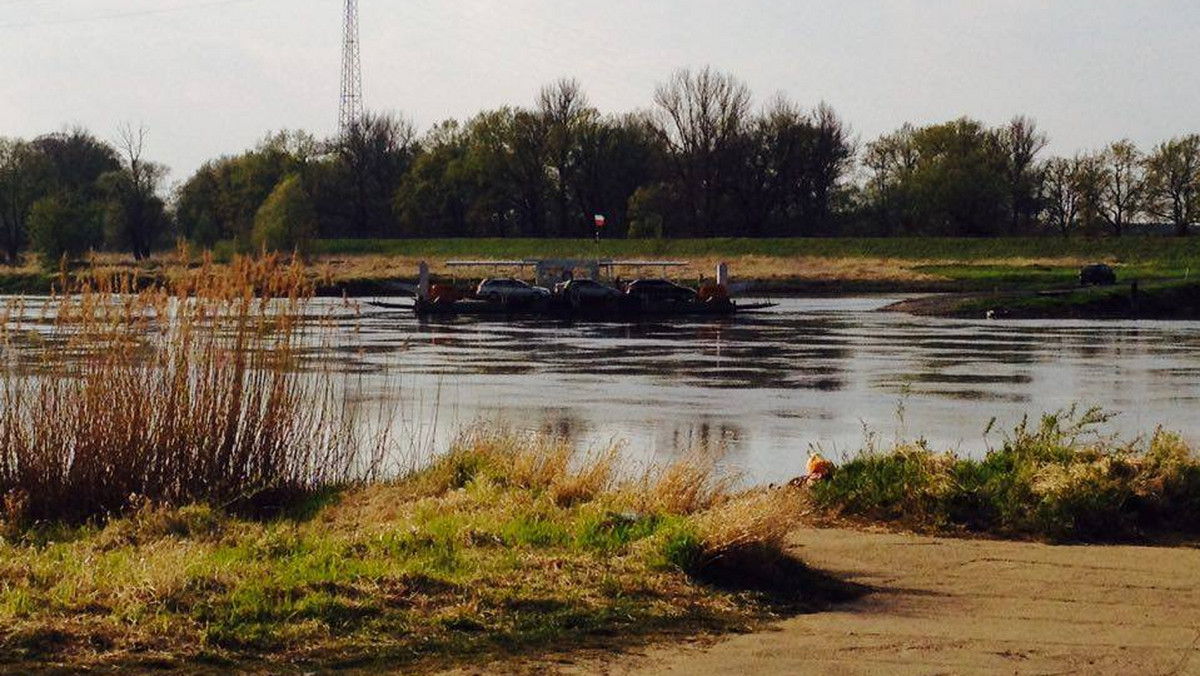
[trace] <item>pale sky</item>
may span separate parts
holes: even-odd
[[[827,100],[864,140],[908,122],[927,123],[968,115],[997,124],[1020,112],[1034,117],[1051,134],[1056,152],[1071,153],[1127,136],[1145,147],[1172,135],[1200,131],[1200,1],[1173,0],[360,0],[365,100],[368,109],[404,112],[422,128],[447,117],[461,117],[504,104],[530,104],[541,85],[564,75],[580,78],[593,103],[608,113],[649,107],[655,85],[678,67],[712,65],[747,81],[761,103],[779,91],[808,106]],[[173,168],[172,180],[182,180],[205,159],[244,150],[269,131],[292,127],[327,136],[337,127],[342,0],[0,0],[0,135],[30,137],[78,123],[111,140],[122,122],[147,125],[149,154]]]

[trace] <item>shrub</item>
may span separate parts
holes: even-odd
[[[53,269],[62,259],[75,260],[102,243],[102,229],[94,209],[89,208],[70,196],[59,195],[44,198],[36,202],[31,209],[28,220],[29,238],[32,249],[41,255],[43,266]]]
[[[1003,534],[1032,535],[1061,540],[1108,540],[1175,531],[1200,534],[1200,457],[1177,436],[1159,432],[1147,444],[1123,444],[1099,437],[1084,441],[1091,428],[1108,418],[1093,410],[1080,414],[1072,410],[1045,416],[1037,427],[1023,422],[998,449],[977,460],[936,453],[922,446],[902,446],[888,453],[873,453],[854,459],[838,469],[831,480],[815,484],[813,495],[818,506],[843,514],[933,528],[952,527]]]
[[[257,251],[292,252],[307,253],[311,240],[316,236],[318,227],[316,212],[311,199],[298,175],[291,175],[281,181],[256,213],[252,235],[252,243]]]

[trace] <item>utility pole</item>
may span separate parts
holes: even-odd
[[[360,121],[363,115],[362,81],[360,51],[358,11],[358,0],[346,0],[345,8],[340,111],[339,120],[339,132],[344,137],[351,126]]]

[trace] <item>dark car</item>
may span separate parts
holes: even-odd
[[[1081,271],[1079,277],[1081,286],[1105,286],[1114,285],[1117,280],[1116,272],[1108,265],[1100,263],[1086,266]]]
[[[573,279],[556,285],[555,292],[561,297],[574,304],[611,301],[620,298],[622,294],[618,290],[591,279]]]
[[[630,283],[626,288],[626,293],[629,297],[639,299],[649,303],[688,303],[695,302],[698,296],[694,290],[664,279],[652,279],[650,280],[637,280]]]

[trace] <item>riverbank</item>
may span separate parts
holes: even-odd
[[[947,538],[851,529],[804,529],[790,538],[791,551],[817,568],[870,590],[864,597],[821,613],[803,615],[775,623],[768,630],[677,645],[661,645],[630,655],[535,664],[522,673],[623,676],[719,676],[736,673],[763,676],[979,675],[1083,674],[1105,676],[1200,673],[1200,594],[1192,578],[1200,566],[1200,549],[1111,546],[1049,546],[1036,543]],[[510,669],[468,669],[453,672],[454,676],[513,673]]]
[[[1179,436],[1159,430],[1147,438],[1127,442],[1105,437],[1100,430],[1109,417],[1097,410],[1078,412],[1073,410],[1023,422],[980,459],[932,449],[922,441],[901,444],[886,450],[870,449],[844,463],[828,479],[812,485],[812,501],[825,515],[870,524],[884,524],[926,532],[1041,539],[1060,542],[1159,541],[1200,536],[1200,455]]]
[[[717,262],[730,262],[734,280],[749,293],[807,294],[814,293],[944,293],[1033,291],[1074,286],[1080,266],[1100,261],[1115,266],[1122,280],[1140,279],[1144,283],[1185,277],[1195,270],[1200,274],[1200,237],[1183,240],[1150,237],[1078,239],[1031,237],[986,239],[944,238],[838,238],[623,240],[595,242],[588,240],[482,239],[391,240],[320,240],[314,243],[307,273],[323,295],[390,296],[415,279],[419,261],[429,261],[440,280],[454,281],[443,265],[447,260],[507,260],[533,258],[605,258],[647,260],[688,260],[689,267],[671,273],[686,282],[713,276]],[[173,253],[163,253],[141,263],[117,254],[97,254],[76,269],[75,273],[133,273],[145,283],[165,281],[180,274],[183,264]],[[56,275],[44,272],[32,258],[21,268],[0,268],[0,293],[48,293]],[[231,260],[232,247],[222,243],[214,252],[217,262]],[[459,282],[469,285],[483,270],[465,274]]]
[[[169,508],[146,503],[127,516],[96,527],[20,522],[20,497],[8,495],[0,545],[0,672],[30,674],[97,672],[212,673],[263,673],[390,669],[413,673],[541,654],[562,648],[618,650],[654,641],[751,629],[796,612],[816,610],[851,594],[844,586],[809,570],[783,550],[783,538],[795,524],[800,506],[792,490],[733,493],[708,462],[692,459],[631,479],[618,476],[616,451],[579,459],[567,445],[544,440],[482,435],[465,442],[429,467],[394,482],[320,493],[267,520],[243,518],[204,506]]]
[[[971,319],[985,318],[1004,319],[1163,319],[1200,320],[1200,281],[1182,281],[1176,280],[1111,286],[1057,290],[1053,291],[946,294],[909,299],[889,306],[884,310],[919,315]]]

